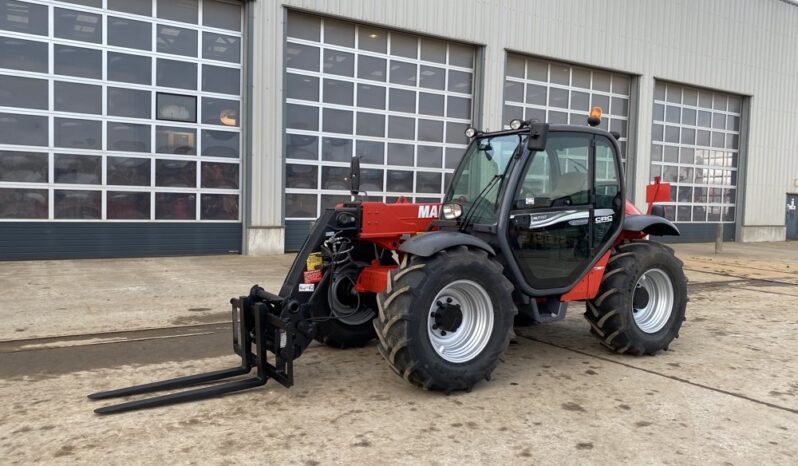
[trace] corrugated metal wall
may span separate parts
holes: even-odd
[[[659,79],[749,96],[746,107],[749,115],[745,185],[741,185],[744,227],[761,227],[762,239],[783,239],[785,192],[798,190],[793,183],[798,176],[798,7],[778,0],[606,0],[600,1],[578,0],[396,0],[391,2],[367,0],[286,0],[277,1],[257,0],[254,4],[253,181],[251,223],[255,225],[279,225],[282,221],[282,176],[280,131],[282,127],[282,47],[284,8],[294,8],[482,45],[484,67],[482,112],[477,118],[483,128],[500,129],[505,55],[507,50],[624,72],[638,76],[637,143],[629,152],[636,157],[636,179],[648,180],[651,120],[654,79]],[[645,198],[641,180],[635,190],[638,202]]]

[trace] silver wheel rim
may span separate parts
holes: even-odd
[[[473,360],[483,351],[489,341],[492,334],[494,323],[494,313],[493,304],[486,290],[480,285],[473,281],[467,280],[459,280],[449,284],[440,290],[433,301],[428,314],[428,336],[431,344],[438,355],[448,362],[457,363],[463,363]],[[462,318],[460,325],[454,331],[445,331],[437,327],[434,315],[439,308],[438,302],[454,305],[459,305]]]
[[[634,302],[638,302],[637,293],[647,293],[648,298],[643,306],[639,303],[633,304],[633,313],[635,322],[639,329],[648,334],[659,332],[666,324],[671,316],[674,302],[674,295],[673,286],[670,278],[662,269],[650,269],[639,278],[636,285]]]

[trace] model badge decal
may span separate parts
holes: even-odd
[[[418,209],[418,218],[439,218],[439,205],[433,205],[420,205]]]

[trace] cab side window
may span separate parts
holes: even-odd
[[[589,135],[569,133],[554,133],[549,135],[546,150],[535,153],[532,161],[528,165],[524,180],[514,198],[515,208],[542,208],[578,205],[585,205],[589,203],[588,159],[591,140]]]

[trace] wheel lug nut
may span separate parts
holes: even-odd
[[[441,306],[443,306],[443,304],[439,299],[436,303],[436,305],[440,307]]]
[[[434,318],[435,316],[436,318],[436,314],[435,312],[431,312],[430,317]]]
[[[448,303],[450,303],[454,300],[451,298],[447,298],[446,301]]]
[[[445,336],[447,332],[443,330],[441,332],[441,336]]]
[[[436,324],[435,323],[432,327],[433,330],[437,330],[438,329],[438,325]]]

